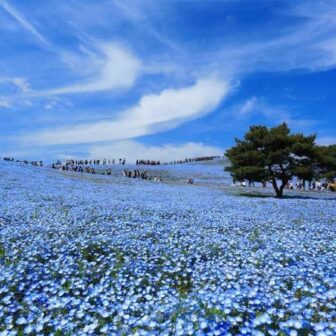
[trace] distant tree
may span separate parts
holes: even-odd
[[[316,155],[318,164],[317,175],[320,178],[324,178],[328,180],[328,182],[333,182],[336,177],[336,144],[332,145],[326,146],[316,146]]]
[[[316,156],[315,135],[305,136],[300,133],[293,135],[285,122],[276,127],[270,128],[263,126],[252,126],[245,135],[243,140],[236,139],[236,145],[230,149],[226,151],[225,155],[229,158],[231,165],[224,169],[230,172],[234,180],[242,180],[246,179],[250,182],[259,182],[264,183],[267,181],[271,183],[275,191],[277,197],[282,197],[284,188],[287,184],[294,176],[309,181],[313,179],[316,169]]]

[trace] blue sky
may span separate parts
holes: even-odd
[[[26,1],[0,0],[0,154],[31,159],[62,159],[67,157],[138,158],[167,160],[193,156],[222,153],[253,124],[275,125],[285,120],[294,131],[318,134],[318,142],[323,144],[336,143],[336,1],[170,0],[118,0],[84,1],[74,0]]]

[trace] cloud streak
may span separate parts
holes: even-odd
[[[100,53],[90,53],[89,58],[85,63],[82,59],[74,58],[71,61],[78,64],[79,66],[85,64],[95,73],[92,77],[70,85],[46,90],[32,92],[29,96],[37,96],[64,95],[96,92],[127,88],[132,86],[141,72],[142,66],[140,60],[135,57],[132,53],[123,47],[115,44],[106,44],[100,46]]]
[[[336,1],[332,0],[327,2],[308,1],[306,2],[298,2],[290,6],[283,15],[296,20],[292,26],[288,25],[284,25],[274,34],[261,33],[259,38],[249,39],[244,37],[236,42],[232,42],[222,43],[223,47],[216,50],[209,49],[205,52],[201,52],[189,61],[189,66],[201,66],[204,64],[208,64],[210,68],[214,68],[222,73],[241,78],[252,73],[260,71],[290,71],[299,69],[309,71],[320,71],[336,67],[336,41],[335,37],[336,33]]]
[[[0,6],[5,10],[14,18],[19,22],[24,29],[30,33],[38,40],[42,43],[48,46],[50,45],[43,35],[39,33],[33,25],[26,20],[24,16],[20,13],[12,6],[6,1],[4,0],[0,0]]]
[[[265,118],[265,120],[275,123],[280,123],[284,122],[288,123],[290,127],[303,128],[315,126],[318,124],[318,120],[303,118],[292,113],[289,108],[286,108],[281,106],[271,105],[266,102],[265,99],[252,96],[239,106],[234,107],[231,112],[232,115],[231,122],[235,122],[243,120],[253,119],[258,116],[259,117],[261,116]]]
[[[22,92],[25,93],[30,91],[30,85],[26,78],[18,77],[8,78],[10,77],[0,77],[0,84],[4,84],[8,83],[15,86],[16,87]]]
[[[230,88],[229,83],[214,79],[201,79],[195,84],[191,86],[178,89],[171,89],[162,91],[159,95],[149,95],[142,97],[138,105],[123,112],[119,120],[107,120],[91,124],[87,124],[77,125],[73,127],[60,129],[52,129],[40,132],[39,134],[32,134],[25,136],[21,139],[24,143],[38,145],[49,145],[72,144],[89,143],[130,139],[136,137],[155,133],[173,128],[189,120],[198,118],[214,110],[218,105],[230,92]]]

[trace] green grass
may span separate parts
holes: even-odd
[[[5,258],[6,254],[6,252],[4,244],[0,242],[0,258]]]

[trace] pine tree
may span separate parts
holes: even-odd
[[[300,133],[292,135],[286,123],[284,123],[272,128],[268,128],[264,126],[252,126],[245,135],[243,140],[236,139],[236,145],[227,151],[225,155],[230,159],[232,165],[225,169],[230,172],[234,180],[242,180],[246,179],[250,182],[270,182],[274,189],[277,197],[282,197],[284,188],[291,179],[295,176],[301,179],[311,181],[315,175],[316,157],[315,135],[305,136]]]

